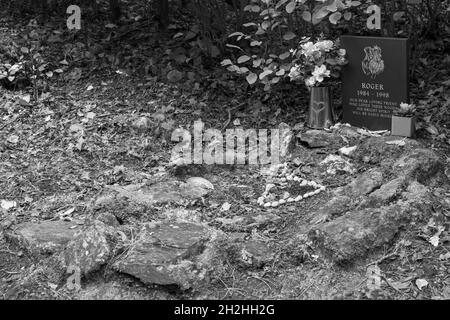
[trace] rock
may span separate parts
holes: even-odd
[[[189,210],[181,208],[176,208],[172,209],[169,209],[165,210],[162,214],[164,216],[169,220],[180,221],[191,222],[200,223],[201,221],[201,217],[202,217],[201,213],[196,210]]]
[[[168,180],[149,185],[141,184],[137,185],[117,186],[119,185],[108,186],[104,193],[93,202],[92,209],[110,212],[120,220],[125,220],[132,216],[139,217],[147,212],[149,207],[151,208],[168,203],[184,204],[204,196],[212,190],[175,180]]]
[[[145,117],[139,117],[139,118],[135,120],[132,124],[133,128],[141,132],[144,132],[149,130],[152,124],[149,118]]]
[[[405,184],[405,180],[404,177],[399,177],[388,182],[384,184],[377,190],[371,193],[369,198],[371,202],[378,204],[386,204],[395,198],[401,191]]]
[[[384,136],[382,137],[371,137],[362,142],[357,148],[353,154],[353,158],[367,163],[374,164],[380,164],[385,167],[388,167],[394,162],[405,152],[416,149],[421,147],[421,144],[415,140],[411,139],[405,139],[405,146],[401,147],[394,144],[389,144],[385,142],[398,140],[398,137],[392,136]]]
[[[213,232],[203,225],[199,224],[183,222],[161,222],[159,223],[150,223],[145,225],[133,245],[125,256],[121,258],[114,264],[114,268],[122,272],[133,276],[139,279],[146,284],[151,284],[175,286],[182,288],[189,287],[196,272],[193,260],[203,252],[207,241],[211,239]]]
[[[339,154],[349,157],[351,157],[351,156],[356,149],[358,147],[355,145],[356,146],[348,147],[344,147],[340,148],[338,152],[339,152]]]
[[[98,216],[97,216],[96,220],[103,222],[105,225],[113,227],[119,227],[120,225],[120,224],[116,217],[112,214],[108,212],[103,212]]]
[[[335,196],[317,211],[313,218],[312,217],[311,223],[316,224],[324,222],[329,219],[332,219],[343,214],[351,208],[352,202],[350,197],[346,196]]]
[[[67,245],[64,251],[61,253],[60,258],[63,264],[66,268],[71,267],[79,268],[81,276],[85,276],[100,269],[112,257],[114,244],[116,242],[114,229],[99,221],[95,221],[92,225],[88,226],[84,229],[77,232],[72,240]]]
[[[187,185],[190,187],[202,189],[205,189],[206,194],[208,193],[207,189],[211,190],[214,190],[214,187],[210,181],[204,178],[200,177],[191,177],[186,180]]]
[[[249,240],[241,244],[239,255],[241,263],[247,266],[251,266],[255,268],[261,268],[265,265],[273,261],[274,257],[274,253],[272,252],[267,244],[263,242],[255,240]]]
[[[350,183],[347,188],[350,189],[350,193],[354,196],[359,196],[366,195],[370,193],[374,190],[382,185],[383,180],[383,176],[382,172],[377,169],[370,169],[359,176]]]
[[[324,160],[319,163],[322,165],[326,165],[327,169],[326,170],[328,174],[333,175],[340,173],[349,173],[351,174],[355,172],[354,166],[347,160],[338,155],[330,154]]]
[[[175,69],[168,72],[167,77],[168,80],[173,83],[180,82],[183,77],[183,73]]]
[[[235,216],[231,218],[217,218],[214,220],[218,222],[228,230],[237,231],[245,231],[250,230],[254,228],[259,228],[270,223],[275,223],[282,218],[277,215],[268,213],[263,215],[255,215]]]
[[[344,144],[344,140],[338,135],[321,130],[309,130],[305,132],[297,135],[301,142],[306,143],[310,148],[331,147],[337,147]]]
[[[408,152],[400,158],[394,163],[392,168],[392,172],[399,176],[403,176],[409,179],[417,180],[422,183],[427,182],[432,178],[434,178],[438,173],[443,173],[444,166],[438,156],[434,151],[427,149],[416,149]],[[445,174],[441,174],[442,178]]]
[[[352,211],[330,222],[323,224],[319,228],[311,230],[308,234],[308,236],[320,253],[338,265],[344,265],[353,263],[357,258],[364,258],[367,254],[388,244],[392,241],[401,228],[403,228],[412,218],[414,214],[414,209],[410,208],[407,204],[397,204],[388,207],[370,208]]]
[[[35,223],[29,222],[17,225],[5,233],[7,239],[17,244],[31,253],[35,254],[54,253],[64,248],[67,243],[73,238],[79,226],[74,222],[67,222],[60,220],[55,221],[44,221],[40,223]]]

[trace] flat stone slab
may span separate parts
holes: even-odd
[[[184,279],[179,279],[177,274],[173,271],[184,259],[192,260],[204,250],[204,246],[210,237],[210,233],[207,227],[199,224],[184,222],[164,222],[160,223],[152,223],[145,225],[135,243],[129,250],[126,256],[122,258],[114,264],[114,268],[121,272],[131,275],[139,279],[146,284],[169,285],[173,285],[184,287],[185,283]]]
[[[336,147],[344,144],[344,140],[338,135],[328,132],[321,130],[309,130],[298,134],[297,137],[303,142],[307,144],[310,148],[314,148],[329,147],[329,146]]]
[[[38,223],[34,223],[30,222],[17,225],[12,228],[12,230],[6,232],[5,234],[8,239],[15,242],[22,247],[30,252],[39,253],[53,253],[64,248],[67,243],[72,240],[75,234],[81,227],[74,222],[68,222],[59,220],[57,221],[45,221]]]
[[[402,192],[398,195],[400,199],[391,205],[367,208],[356,208],[335,219],[309,231],[308,236],[322,255],[339,265],[349,264],[360,258],[364,258],[367,254],[390,244],[394,239],[400,230],[408,225],[411,221],[418,220],[427,220],[431,213],[431,203],[428,188],[417,182],[413,182]]]
[[[113,256],[113,247],[115,242],[116,234],[115,229],[99,221],[95,221],[94,223],[79,231],[75,234],[72,240],[68,242],[63,252],[61,252],[60,259],[65,268],[78,268],[82,277],[100,269]]]
[[[409,212],[399,206],[389,206],[391,207],[373,208],[352,211],[330,222],[324,224],[318,228],[309,232],[308,236],[323,255],[339,265],[344,265],[364,256],[373,249],[380,248],[392,241],[394,237],[402,226],[409,220],[407,216]]]

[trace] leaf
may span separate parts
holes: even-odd
[[[342,14],[339,12],[335,12],[329,16],[329,21],[333,24],[337,24],[342,17]]]
[[[439,235],[436,235],[432,236],[429,240],[429,242],[435,247],[437,247],[439,244],[440,238],[439,240]]]
[[[286,59],[291,55],[289,51],[286,52],[279,55],[279,59],[284,60]]]
[[[231,208],[231,204],[227,202],[225,202],[221,207],[221,211],[227,211]]]
[[[243,50],[238,46],[230,44],[226,44],[227,47],[233,48],[241,50]]]
[[[8,210],[13,208],[17,206],[17,202],[16,201],[2,200],[0,202],[0,207],[5,210]]]
[[[345,12],[344,14],[344,18],[347,22],[348,21],[352,18],[352,13],[350,12]]]
[[[417,279],[415,283],[419,290],[423,290],[421,289],[425,287],[428,285],[428,281],[424,279]]]
[[[53,76],[53,72],[52,71],[48,71],[47,73],[46,71],[46,75],[49,79],[50,78]]]
[[[296,1],[291,1],[290,3],[286,5],[286,12],[290,14],[295,10],[296,5]]]
[[[259,46],[263,43],[261,41],[257,41],[255,40],[251,42],[250,45],[250,46],[254,47],[252,46]]]
[[[231,60],[230,59],[226,59],[221,62],[221,66],[226,66],[231,65],[233,64]]]
[[[267,76],[268,75],[272,73],[274,71],[270,70],[266,70],[264,71],[259,75],[259,79],[261,80]]]
[[[288,32],[284,34],[283,39],[287,41],[294,39],[296,36],[292,31],[288,31]]]
[[[433,125],[429,125],[426,129],[430,134],[434,135],[438,135],[439,133],[438,129]]]
[[[8,137],[7,142],[11,143],[12,144],[17,144],[19,141],[19,137],[16,135],[12,135]]]
[[[29,53],[29,49],[25,47],[21,47],[21,52],[25,54]]]
[[[312,19],[311,12],[307,11],[305,11],[302,13],[302,17],[305,21],[310,22],[311,22],[311,17]]]
[[[228,38],[236,36],[242,36],[246,35],[241,32],[235,32],[233,33],[229,35],[228,34]]]
[[[250,57],[246,55],[243,55],[239,57],[237,61],[238,64],[244,63],[250,60],[251,59]]]
[[[284,75],[286,71],[283,69],[280,70],[276,72],[276,76],[283,76]]]
[[[402,19],[402,18],[405,14],[405,12],[403,11],[397,11],[399,12],[395,12],[393,15],[393,19],[394,21],[398,21]]]
[[[258,77],[255,73],[254,74],[253,72],[248,75],[247,75],[246,79],[247,81],[250,85],[255,83],[257,81]]]

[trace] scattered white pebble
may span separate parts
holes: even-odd
[[[277,207],[279,204],[279,202],[277,201],[273,201],[271,205],[273,207]]]
[[[264,207],[270,207],[271,206],[271,202],[268,202],[264,204]]]
[[[302,200],[303,198],[304,197],[300,195],[296,197],[295,200],[297,202]]]
[[[281,199],[278,201],[280,205],[286,203],[286,201],[287,200]]]
[[[294,202],[295,200],[295,199],[291,197],[287,199],[287,202]]]
[[[307,186],[307,181],[306,180],[302,180],[302,183],[301,181],[300,186]]]

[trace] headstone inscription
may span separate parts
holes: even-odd
[[[399,107],[401,102],[409,103],[409,73],[408,68],[409,62],[408,43],[407,39],[377,37],[347,36],[341,36],[341,46],[346,50],[349,63],[344,67],[342,77],[343,121],[358,127],[364,127],[370,130],[391,130],[391,122],[392,110]]]

